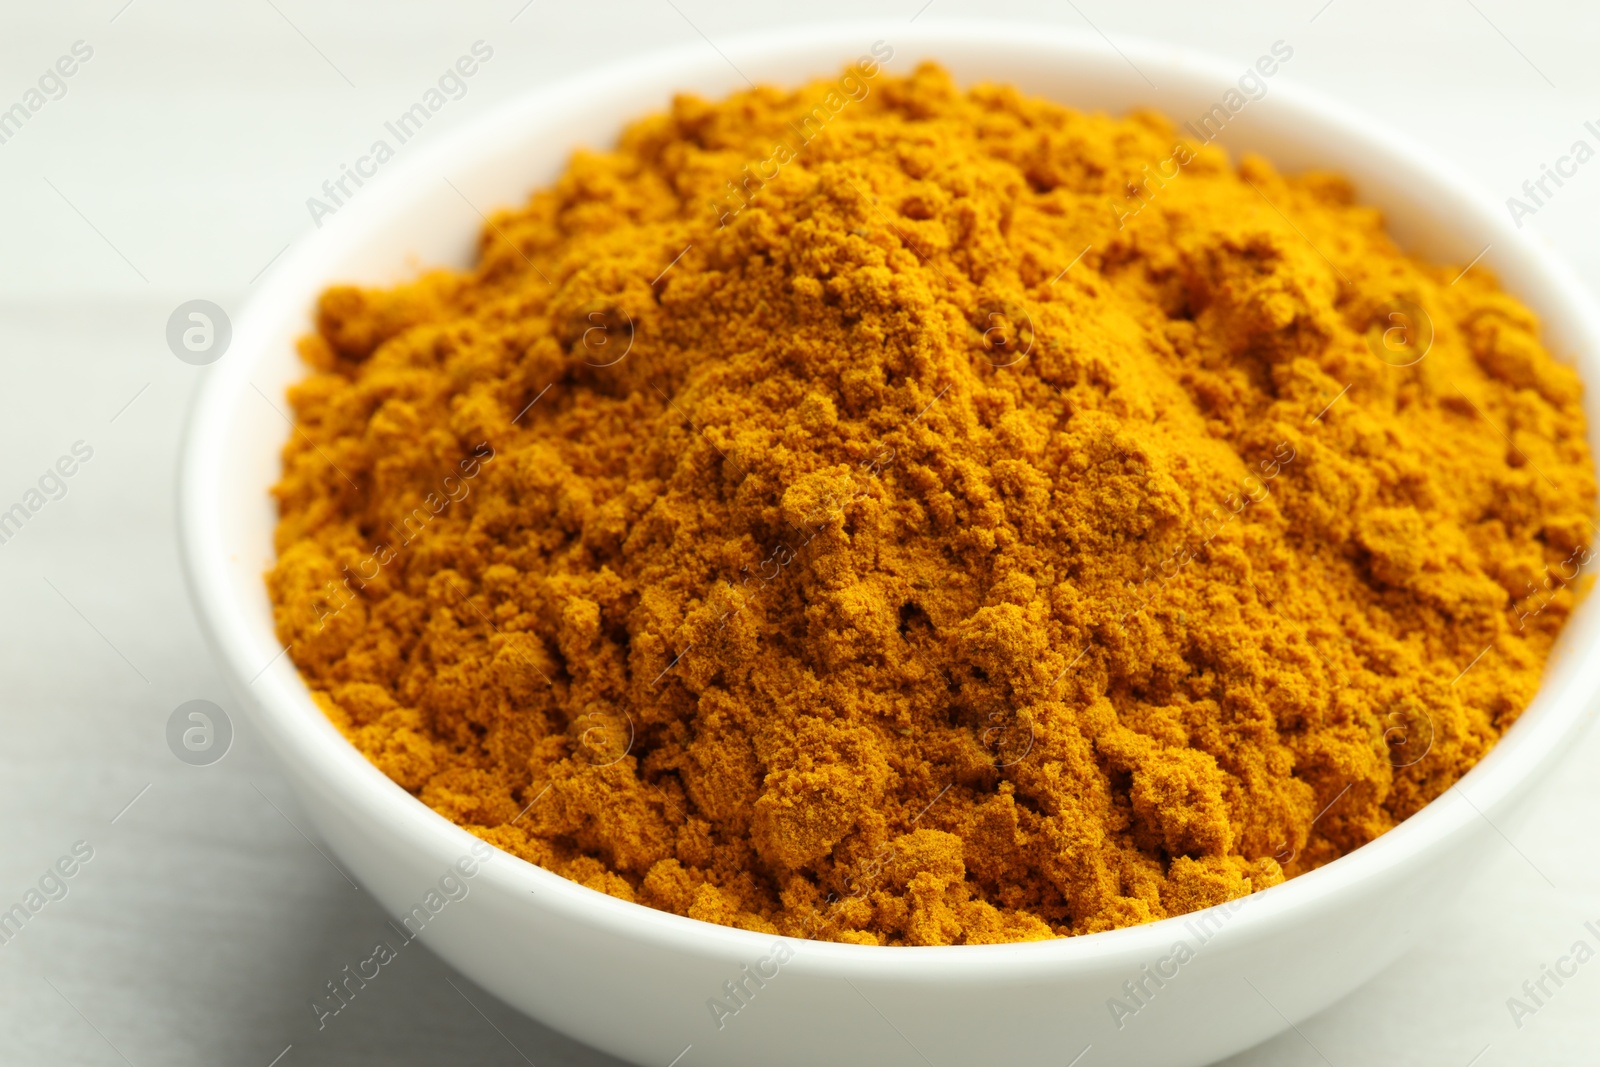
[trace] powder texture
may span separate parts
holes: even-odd
[[[553,184],[489,220],[470,270],[431,272],[395,289],[331,288],[301,349],[314,373],[290,392],[298,430],[285,448],[272,594],[279,633],[320,705],[351,741],[400,786],[489,842],[592,888],[662,910],[755,930],[884,946],[1004,942],[1101,931],[1217,905],[1329,862],[1392,828],[1455,783],[1527,706],[1588,564],[1595,486],[1577,375],[1541,348],[1537,321],[1480,267],[1430,266],[1401,253],[1337,175],[1280,176],[1267,162],[1181,139],[1160,115],[1092,116],[990,84],[962,91],[935,65],[895,78],[868,62],[794,92],[764,87],[715,103],[689,96],[627,128],[614,151],[579,152]]]

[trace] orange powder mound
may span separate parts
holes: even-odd
[[[895,78],[868,62],[794,92],[764,87],[714,103],[688,96],[628,127],[614,151],[578,153],[556,183],[490,220],[470,270],[431,272],[395,289],[331,288],[301,349],[314,372],[290,393],[299,428],[284,450],[276,565],[268,576],[279,632],[317,701],[354,744],[396,782],[482,839],[589,887],[681,915],[783,935],[885,945],[1007,942],[1106,930],[1216,905],[1319,866],[1389,830],[1457,781],[1529,703],[1587,565],[1596,487],[1576,375],[1540,347],[1537,321],[1481,268],[1429,266],[1403,254],[1336,175],[1289,176],[1184,139],[1160,115],[1090,116],[992,84],[962,91],[935,65]]]

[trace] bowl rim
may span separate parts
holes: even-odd
[[[237,320],[230,357],[211,366],[193,398],[180,451],[177,509],[183,569],[201,628],[271,746],[325,783],[344,802],[408,835],[417,849],[460,856],[478,838],[425,805],[373,766],[316,707],[289,658],[261,644],[243,621],[248,607],[229,595],[229,553],[220,529],[220,442],[236,402],[248,393],[252,369],[269,353],[264,340],[290,315],[305,321],[301,277],[329,279],[316,268],[356,244],[409,185],[448,171],[444,161],[468,159],[487,138],[609,88],[682,85],[696,72],[738,59],[753,66],[775,58],[832,53],[834,68],[862,44],[883,36],[896,46],[896,68],[907,40],[911,51],[949,53],[975,45],[1047,51],[1064,60],[1118,57],[1160,69],[1175,64],[1228,85],[1238,76],[1238,65],[1189,49],[1120,35],[1116,46],[1096,33],[1016,21],[933,18],[909,26],[872,20],[838,21],[730,35],[709,50],[698,41],[619,61],[515,95],[389,168],[333,220],[283,255]],[[1600,659],[1592,637],[1588,647],[1568,649],[1563,658],[1594,661],[1592,669],[1569,663],[1552,689],[1553,656],[1534,700],[1484,758],[1442,796],[1381,837],[1313,871],[1247,896],[1223,933],[1239,941],[1268,937],[1350,887],[1379,882],[1436,854],[1465,831],[1523,794],[1586,722],[1589,698],[1600,683]],[[1564,261],[1509,224],[1499,205],[1449,164],[1387,126],[1280,75],[1271,82],[1277,105],[1305,118],[1310,136],[1338,136],[1411,175],[1423,176],[1451,203],[1472,213],[1467,225],[1494,235],[1493,244],[1537,275],[1581,342],[1565,358],[1592,367],[1600,348],[1600,315]],[[1099,959],[1153,959],[1171,946],[1194,912],[1131,927],[1035,942],[984,945],[884,947],[813,941],[794,960],[809,971],[930,983],[959,969],[970,978],[974,967],[1002,979],[1073,968]],[[768,951],[776,936],[703,922],[611,897],[497,849],[504,861],[483,870],[533,904],[616,936],[682,952],[748,957]]]

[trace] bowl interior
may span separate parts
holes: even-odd
[[[530,95],[428,147],[407,147],[274,268],[261,292],[239,319],[231,351],[212,369],[196,403],[184,457],[181,518],[191,589],[215,645],[258,708],[270,742],[303,772],[332,780],[346,803],[368,806],[412,828],[422,846],[458,855],[466,835],[391,783],[339,735],[314,704],[274,633],[263,573],[272,563],[276,508],[266,490],[279,476],[279,450],[290,433],[284,390],[304,374],[293,343],[311,328],[310,311],[321,289],[333,283],[393,284],[430,265],[467,266],[486,215],[556,177],[574,147],[609,147],[626,121],[667,105],[676,90],[716,97],[746,87],[741,70],[762,82],[790,85],[832,73],[882,40],[895,49],[887,69],[902,74],[923,58],[939,59],[961,82],[1000,81],[1077,108],[1117,113],[1154,105],[1180,122],[1206,114],[1234,88],[1254,57],[1222,65],[1173,47],[1124,43],[1118,52],[1093,35],[1000,26],[932,22],[909,27],[856,26],[721,43],[727,60],[700,44]],[[1261,152],[1285,172],[1331,167],[1353,178],[1362,201],[1382,207],[1401,246],[1427,259],[1464,264],[1476,256],[1544,320],[1546,343],[1594,382],[1600,338],[1588,299],[1566,270],[1449,170],[1394,136],[1294,86],[1292,58],[1226,124],[1217,140],[1232,152]],[[1572,620],[1535,705],[1469,778],[1476,805],[1487,810],[1515,794],[1570,736],[1598,682],[1600,623],[1592,601]],[[1476,815],[1434,804],[1392,833],[1328,866],[1266,892],[1250,918],[1261,922],[1434,845]],[[629,935],[670,938],[709,936],[766,944],[760,935],[717,928],[611,899],[523,863],[514,876],[555,891],[541,899],[597,913]],[[915,950],[924,965],[942,954],[998,951],[1064,956],[1095,952],[1094,942],[1126,944],[1135,952],[1171,941],[1165,923],[1028,946]],[[830,944],[816,948],[862,962],[881,950]],[[1595,395],[1586,399],[1595,423]]]

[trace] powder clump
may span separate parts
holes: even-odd
[[[989,84],[962,91],[935,65],[893,78],[867,59],[838,78],[787,92],[765,86],[715,103],[687,96],[627,129],[614,151],[578,153],[554,184],[490,220],[470,270],[431,272],[395,289],[330,289],[301,348],[314,373],[290,392],[298,428],[285,449],[272,594],[279,633],[322,708],[375,765],[426,803],[493,844],[602,892],[718,924],[866,944],[975,944],[1086,934],[1227,902],[1323,864],[1387,831],[1455,783],[1526,707],[1588,564],[1595,485],[1576,375],[1540,347],[1537,321],[1483,270],[1429,266],[1402,254],[1337,176],[1282,177],[1265,162],[1181,139],[1160,115],[1091,116]]]

